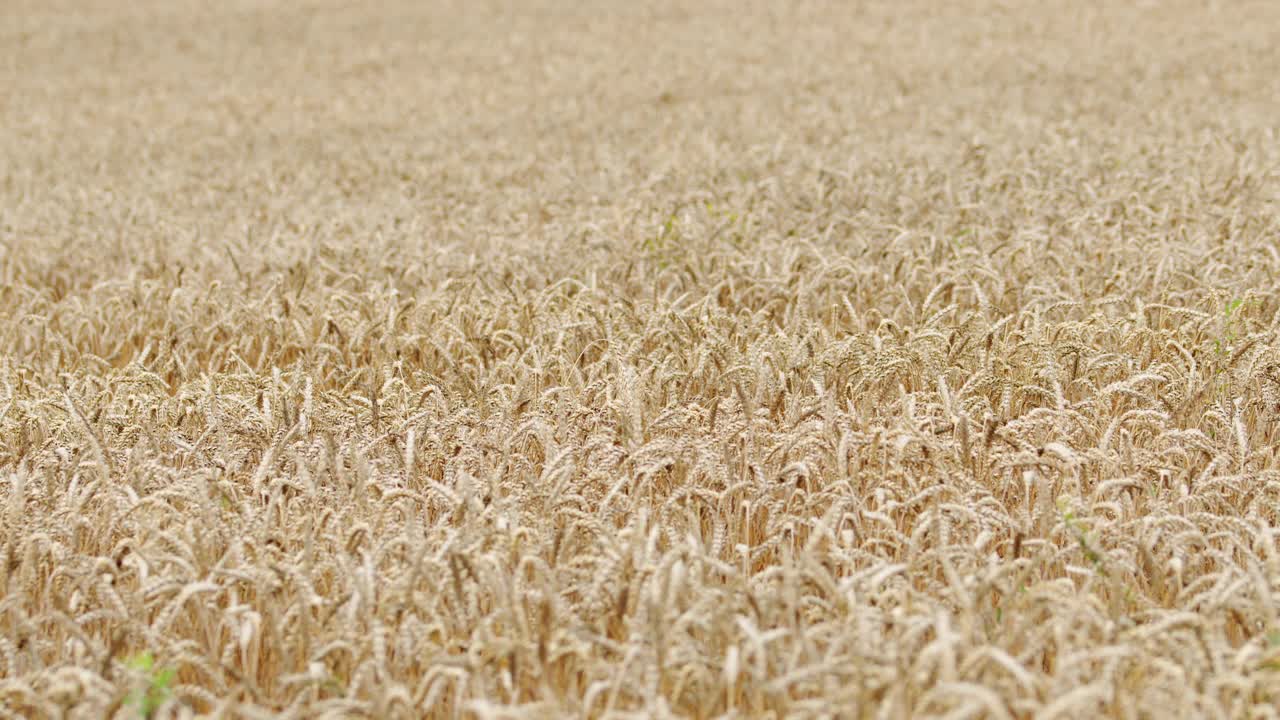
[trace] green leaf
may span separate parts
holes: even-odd
[[[130,657],[126,662],[128,667],[133,670],[145,672],[150,671],[154,664],[154,657],[152,653],[148,651],[144,651]]]

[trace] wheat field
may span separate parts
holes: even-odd
[[[1270,2],[887,2],[338,2],[15,0],[0,26],[0,716],[7,718],[1208,718],[1280,718],[1280,304],[1278,91],[1280,7]]]

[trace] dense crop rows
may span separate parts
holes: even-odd
[[[1280,270],[1275,78],[1280,76],[1280,14],[1271,3],[643,3],[416,3],[38,4],[21,0],[0,31],[0,653],[0,715],[7,717],[513,717],[1277,717],[1280,700],[1280,457]]]

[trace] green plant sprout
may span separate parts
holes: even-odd
[[[141,718],[151,718],[156,711],[171,695],[171,688],[177,671],[169,667],[156,668],[153,654],[147,650],[129,658],[126,664],[133,671],[143,676],[147,683],[145,690],[135,690],[130,694],[127,702],[134,707]]]
[[[1215,341],[1215,349],[1219,355],[1223,355],[1232,349],[1238,336],[1236,330],[1240,322],[1236,313],[1245,303],[1244,299],[1237,298],[1226,303],[1224,307],[1224,331],[1223,336]],[[1238,319],[1233,324],[1233,316]]]
[[[1090,541],[1088,535],[1087,526],[1067,507],[1067,503],[1064,499],[1059,501],[1059,509],[1063,514],[1064,523],[1075,538],[1085,557],[1093,566],[1096,573],[1104,578],[1108,576],[1105,559],[1100,551],[1096,549]]]

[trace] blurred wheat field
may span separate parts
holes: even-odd
[[[16,718],[817,717],[866,718],[1280,718],[1280,560],[1278,155],[1280,7],[1271,2],[629,2],[137,3],[17,0],[0,26],[0,717]]]

